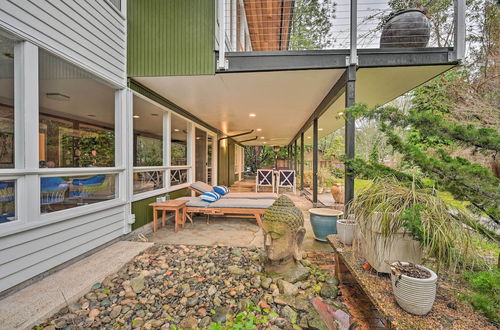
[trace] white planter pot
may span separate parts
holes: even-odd
[[[355,232],[356,228],[357,225],[355,221],[351,220],[343,219],[341,219],[337,221],[337,231],[339,239],[342,243],[348,245],[352,245],[353,240],[355,236]]]
[[[403,229],[401,229],[395,234],[389,237],[383,236],[379,220],[380,214],[376,211],[372,216],[372,226],[364,229],[362,225],[358,225],[358,238],[362,246],[363,255],[368,263],[378,272],[390,273],[390,264],[396,261],[403,260],[417,264],[422,263],[422,249],[419,242],[411,238],[410,234]]]
[[[432,270],[420,265],[415,265],[421,269],[427,270],[431,274],[431,278],[423,279],[414,278],[404,275],[395,275],[391,267],[391,277],[393,292],[398,305],[407,312],[417,315],[425,315],[431,310],[435,300],[437,285],[437,275]],[[406,262],[401,262],[401,264],[409,264]]]

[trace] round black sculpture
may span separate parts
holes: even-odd
[[[384,25],[381,36],[380,43],[380,48],[419,48],[426,47],[430,38],[430,25],[426,10],[424,9],[408,9],[397,13],[390,17]]]

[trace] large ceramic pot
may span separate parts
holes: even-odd
[[[331,189],[332,198],[333,197],[336,203],[344,204],[344,185],[342,184],[334,183]]]
[[[311,223],[316,240],[322,241],[326,241],[326,236],[333,234],[337,234],[337,221],[343,214],[343,212],[338,210],[325,208],[313,208],[309,210]]]
[[[425,315],[431,310],[435,300],[436,292],[437,275],[432,270],[420,265],[414,265],[419,268],[427,271],[432,275],[428,278],[422,279],[406,276],[408,275],[398,274],[396,270],[393,266],[395,263],[391,264],[391,279],[394,296],[399,306],[408,312],[417,315]],[[400,262],[404,265],[408,265],[408,262]]]
[[[400,260],[405,260],[417,264],[422,263],[422,249],[420,243],[412,238],[410,234],[404,228],[400,228],[396,233],[388,237],[383,234],[380,222],[381,214],[378,212],[374,212],[371,219],[367,225],[363,225],[359,220],[358,222],[356,238],[361,242],[363,255],[368,263],[378,272],[386,273],[390,273],[390,263]]]
[[[397,13],[390,17],[388,21],[384,25],[381,36],[380,43],[380,48],[419,48],[427,46],[430,36],[430,23],[425,11],[421,9],[409,9]]]
[[[355,221],[353,220],[343,219],[341,219],[337,221],[337,225],[338,237],[341,242],[346,245],[352,245],[353,240],[355,236],[355,230],[357,225]]]

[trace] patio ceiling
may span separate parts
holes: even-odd
[[[230,135],[254,129],[254,133],[237,138],[241,140],[257,137],[255,141],[246,142],[247,145],[287,145],[292,140],[343,73],[345,69],[327,69],[323,70],[305,70],[270,72],[233,73],[199,76],[137,77],[135,80],[181,107],[207,123]],[[362,68],[357,71],[356,94],[357,102],[363,102],[369,105],[384,104],[449,69],[451,65],[431,66]],[[343,118],[337,114],[344,109],[344,96],[340,96],[327,110],[320,119],[321,137],[344,125]]]

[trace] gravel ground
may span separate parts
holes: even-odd
[[[338,308],[345,309],[336,299],[338,294],[337,281],[332,275],[325,273],[308,261],[303,261],[304,266],[310,268],[310,276],[296,283],[289,283],[279,279],[273,279],[263,274],[264,251],[256,248],[244,248],[193,246],[171,246],[155,245],[124,266],[119,272],[107,278],[101,283],[94,284],[90,291],[78,300],[38,326],[37,329],[75,329],[90,328],[113,329],[119,328],[172,329],[206,328],[212,323],[226,323],[226,315],[234,315],[242,311],[249,311],[252,306],[260,306],[263,311],[254,311],[253,314],[265,314],[270,320],[259,328],[277,329],[310,328],[321,329],[325,326],[309,302],[314,296]]]

